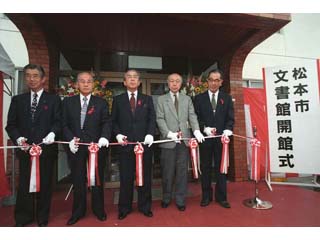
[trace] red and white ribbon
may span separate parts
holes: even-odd
[[[134,148],[134,152],[136,156],[136,185],[139,186],[143,186],[143,155],[144,149],[141,143],[138,143]]]
[[[31,171],[30,175],[30,179],[29,192],[40,192],[40,162],[39,158],[42,152],[42,151],[41,147],[37,145],[33,145],[30,150],[29,152],[30,156]]]
[[[261,143],[258,139],[254,138],[255,139],[250,140],[250,143],[252,147],[252,155],[251,172],[251,179],[255,181],[259,181],[260,179],[260,157],[259,159],[260,147]]]
[[[88,168],[87,172],[88,182],[88,187],[97,185],[98,186],[100,185],[100,181],[98,169],[98,154],[99,148],[98,144],[95,143],[91,143],[88,148],[89,152]]]
[[[220,173],[225,174],[229,173],[228,172],[229,162],[229,144],[230,140],[228,136],[222,135],[221,140],[221,141],[223,145],[222,152],[222,156],[220,166]]]
[[[199,177],[198,170],[199,172],[199,165],[197,165],[201,162],[199,162],[198,153],[198,143],[196,139],[194,138],[193,138],[189,140],[189,144],[191,159],[192,167],[193,177],[196,179],[200,178]]]

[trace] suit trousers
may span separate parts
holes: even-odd
[[[120,171],[120,193],[118,207],[119,212],[127,213],[131,211],[132,209],[133,194],[135,175],[135,165],[136,163],[135,158],[135,154],[133,150],[133,146],[128,146],[126,151],[121,151],[119,159],[120,163],[119,165]],[[152,200],[152,195],[151,191],[152,183],[152,152],[150,148],[144,146],[143,161],[143,186],[137,187],[138,197],[138,210],[142,212],[146,212],[151,210]]]
[[[16,223],[21,224],[26,224],[33,221],[34,217],[36,217],[38,223],[48,221],[51,203],[52,189],[52,183],[53,169],[54,163],[57,158],[57,151],[52,150],[52,146],[43,146],[42,154],[40,156],[40,192],[34,193],[29,193],[30,177],[31,166],[30,161],[30,155],[26,152],[17,149],[17,155],[19,159],[19,183],[15,208],[15,219]],[[51,148],[49,151],[48,148]],[[36,216],[33,214],[36,213]]]
[[[73,196],[73,200],[72,217],[77,218],[81,218],[86,214],[87,198],[87,164],[89,153],[87,146],[79,146],[79,151],[75,154],[68,152],[69,156],[69,162],[71,170],[72,182],[74,187]],[[91,205],[93,213],[97,216],[101,216],[105,214],[104,205],[104,173],[106,158],[106,153],[105,149],[101,148],[98,154],[98,168],[100,183],[100,185],[91,187]]]
[[[215,201],[227,201],[227,178],[226,174],[220,174],[220,167],[222,152],[222,146],[220,138],[215,138],[213,139],[207,139],[205,143],[200,145],[200,165],[201,173],[202,194],[202,198],[207,199],[211,199],[213,191],[212,192],[211,182],[213,169],[212,164],[212,157],[214,161],[214,171],[217,179],[215,187]]]
[[[190,159],[189,150],[183,141],[181,144],[177,143],[175,147],[171,149],[165,148],[161,148],[161,157],[162,183],[163,194],[162,201],[168,203],[171,201],[173,189],[173,185],[175,184],[175,198],[176,204],[180,206],[185,205],[185,200],[187,193],[187,181],[188,167],[188,163]]]

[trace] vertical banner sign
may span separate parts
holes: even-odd
[[[269,144],[270,168],[271,172],[287,173],[320,174],[320,99],[319,60],[302,60],[300,63],[293,66],[275,67],[263,69],[265,90],[266,90],[267,111]]]

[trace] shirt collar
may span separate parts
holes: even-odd
[[[32,91],[31,89],[31,96],[32,98],[35,92],[37,94],[37,99],[41,99],[40,98],[44,90],[43,88],[37,92]]]
[[[127,90],[127,93],[130,100],[131,96],[132,92]],[[138,90],[137,90],[132,93],[134,93],[134,97],[137,98]]]
[[[170,91],[170,94],[173,99],[175,94],[176,95],[178,99],[179,97],[179,92],[174,93]]]
[[[209,89],[208,91],[210,99],[212,98],[213,92],[212,93]],[[219,93],[219,89],[214,93],[215,95],[216,100]]]
[[[90,94],[86,96],[87,100],[87,103],[89,103],[91,96],[91,94]],[[83,98],[86,97],[80,93],[80,101],[83,102]]]

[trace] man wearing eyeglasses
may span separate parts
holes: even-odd
[[[113,132],[118,142],[124,145],[120,147],[119,165],[120,171],[120,193],[118,207],[118,219],[121,220],[127,217],[127,215],[131,213],[132,208],[134,181],[135,161],[134,145],[125,145],[126,140],[130,142],[144,142],[143,163],[143,186],[137,186],[138,198],[138,209],[145,217],[152,217],[153,214],[151,210],[152,200],[151,188],[152,184],[152,148],[150,148],[153,142],[153,137],[155,132],[156,118],[152,97],[139,93],[138,88],[140,84],[140,75],[138,71],[130,69],[124,74],[124,84],[127,90],[126,92],[113,98],[112,113],[112,120]]]
[[[234,133],[232,133],[234,122],[234,110],[231,96],[219,89],[221,88],[223,81],[222,72],[218,69],[210,72],[207,79],[209,90],[196,96],[194,104],[200,127],[204,134],[208,136],[215,135],[224,135],[228,137]],[[200,205],[203,207],[209,205],[213,198],[213,190],[211,185],[212,173],[212,157],[214,160],[214,172],[217,180],[215,187],[215,201],[221,206],[225,208],[230,208],[230,204],[227,200],[227,175],[220,173],[220,167],[222,152],[222,147],[221,138],[206,139],[204,143],[200,144],[200,166],[201,170],[202,198]]]
[[[99,148],[98,155],[98,170],[96,173],[95,186],[91,186],[91,201],[92,211],[99,221],[105,221],[107,217],[104,207],[104,171],[106,160],[106,149],[108,146],[111,133],[111,119],[109,114],[107,101],[99,97],[92,95],[94,85],[94,81],[90,72],[83,72],[78,74],[77,79],[77,83],[80,94],[72,97],[65,98],[63,102],[62,123],[63,134],[66,141],[69,141],[69,148],[67,151],[68,158],[71,170],[72,182],[74,189],[72,215],[66,225],[73,225],[85,216],[87,203],[86,199],[87,191],[87,187],[86,180],[89,181],[91,179],[86,179],[87,171],[87,162],[89,151],[88,146],[84,145],[78,146],[77,139],[83,143],[98,143]]]
[[[17,154],[19,161],[19,183],[15,211],[15,218],[16,226],[21,227],[30,224],[36,218],[39,227],[43,227],[47,226],[49,217],[52,192],[52,181],[53,169],[58,153],[57,145],[53,144],[56,137],[61,131],[61,100],[57,95],[48,93],[44,89],[46,81],[45,71],[41,65],[33,64],[28,64],[23,69],[25,81],[30,91],[13,97],[9,109],[6,130],[11,140],[22,148],[17,150]],[[31,171],[30,156],[28,150],[30,149],[25,144],[31,145],[36,144],[45,143],[41,145],[42,151],[39,162],[40,172],[40,191],[35,193],[30,180]]]
[[[176,141],[161,144],[161,155],[162,185],[163,193],[161,205],[162,208],[166,208],[170,205],[174,184],[175,186],[175,191],[174,195],[177,208],[180,211],[185,211],[186,207],[187,184],[188,162],[190,158],[188,145],[188,141],[178,141],[180,132],[183,138],[191,138],[191,130],[199,143],[205,141],[204,137],[199,130],[199,126],[197,118],[191,98],[182,93],[179,92],[182,84],[182,78],[177,72],[169,75],[167,80],[170,91],[166,94],[159,97],[157,105],[157,122],[161,135],[161,139],[170,139]]]

